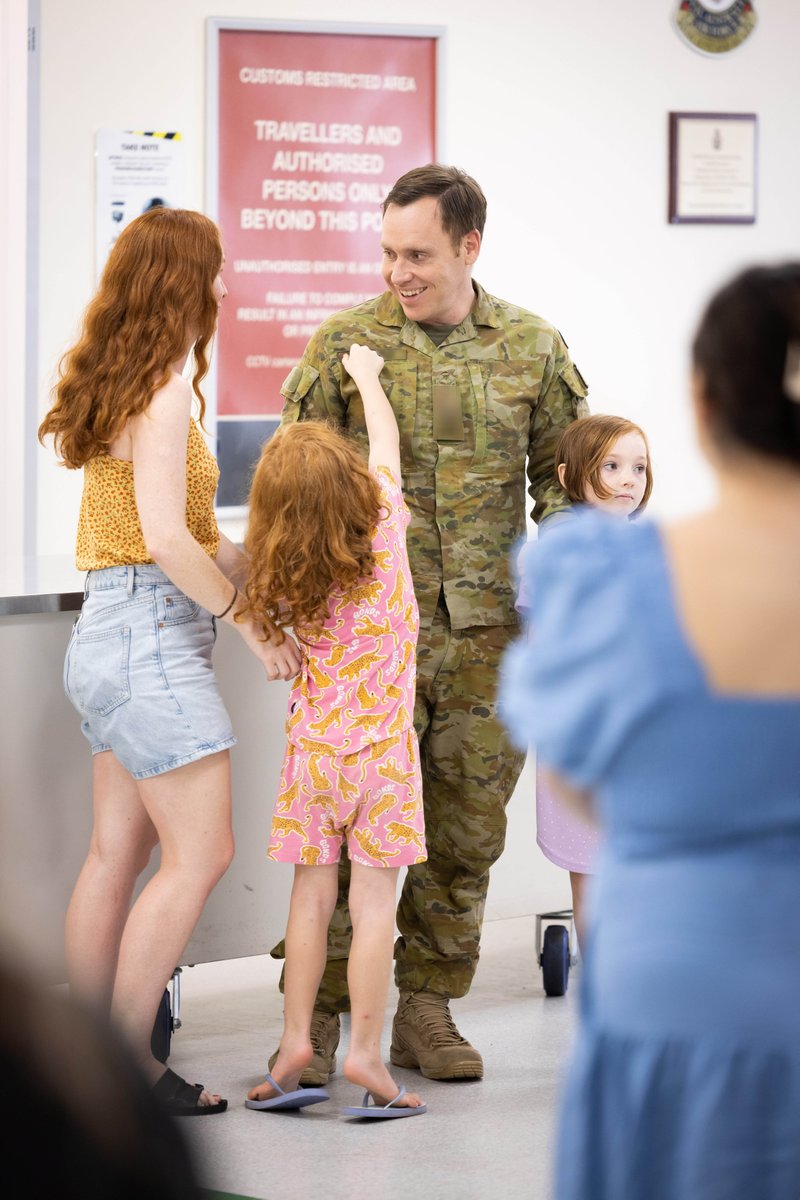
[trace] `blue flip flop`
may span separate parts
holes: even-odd
[[[360,1118],[381,1119],[400,1118],[424,1114],[427,1110],[427,1105],[423,1104],[416,1107],[394,1107],[406,1094],[407,1088],[403,1085],[395,1098],[385,1106],[379,1106],[370,1102],[371,1094],[368,1090],[364,1095],[362,1106],[346,1107],[341,1111],[344,1116]]]
[[[265,1100],[245,1100],[245,1107],[255,1110],[264,1111],[294,1110],[325,1101],[330,1099],[329,1094],[322,1088],[302,1088],[288,1092],[284,1091],[270,1073],[266,1073],[265,1080],[278,1094]]]

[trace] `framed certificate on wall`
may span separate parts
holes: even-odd
[[[702,113],[670,112],[669,117],[669,222],[674,223],[754,224],[756,219],[757,169],[757,116],[751,113]]]

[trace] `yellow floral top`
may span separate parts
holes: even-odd
[[[81,571],[100,569],[111,566],[149,563],[153,561],[147,553],[135,500],[133,463],[104,454],[93,458],[84,466],[84,483],[77,535],[76,566]],[[186,518],[188,530],[210,557],[216,557],[219,544],[219,533],[213,506],[220,470],[193,418],[189,425],[186,470]]]

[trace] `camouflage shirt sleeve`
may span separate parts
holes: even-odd
[[[319,329],[310,340],[299,364],[292,370],[281,388],[284,404],[281,416],[281,424],[307,419],[328,420],[341,427],[346,423],[347,404],[344,393],[351,382],[346,375],[339,359],[332,356],[326,347],[323,329]]]
[[[577,418],[588,415],[587,386],[576,366],[572,363],[564,339],[558,334],[555,339],[552,354],[543,377],[541,392],[531,414],[527,469],[529,484],[528,490],[533,502],[532,517],[538,523],[570,507],[570,502],[556,479],[554,463],[556,448],[563,429]]]

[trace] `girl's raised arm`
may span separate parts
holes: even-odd
[[[380,383],[379,376],[384,364],[383,358],[374,350],[356,343],[343,356],[342,363],[356,384],[362,397],[369,440],[369,465],[372,470],[379,466],[387,466],[399,483],[401,479],[399,436],[395,415]]]

